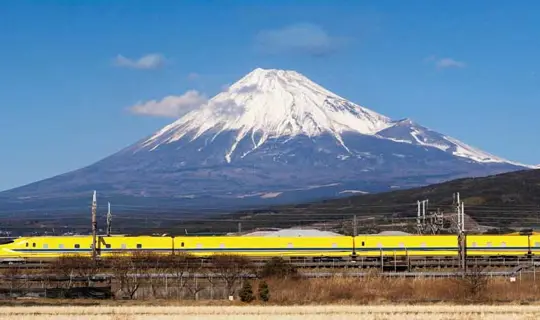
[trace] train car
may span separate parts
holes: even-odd
[[[174,242],[175,251],[180,251],[190,253],[199,256],[206,256],[218,253],[226,253],[257,257],[279,256],[314,257],[346,257],[351,256],[353,248],[353,238],[349,236],[321,237],[255,237],[233,236],[199,237],[175,237]]]
[[[80,254],[91,253],[92,240],[91,236],[50,237],[45,236],[41,236],[37,237],[26,237],[18,238],[0,245],[0,257],[4,261],[11,261],[21,259],[38,258],[40,259],[55,258],[63,254],[70,253],[76,253]]]
[[[529,236],[516,234],[514,235],[468,235],[466,238],[467,256],[477,256],[500,257],[504,256],[507,257],[513,257],[526,256],[530,253]]]
[[[458,241],[457,236],[451,235],[391,235],[387,236],[373,235],[364,235],[354,237],[356,255],[372,257],[379,256],[452,256],[457,255],[458,247]]]

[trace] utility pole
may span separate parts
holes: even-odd
[[[418,233],[421,234],[425,231],[426,227],[426,217],[427,205],[429,201],[429,200],[425,199],[427,200],[417,201],[417,225]]]
[[[357,235],[357,218],[355,214],[353,217],[353,236],[356,237]]]
[[[459,250],[458,250],[460,266],[464,274],[466,274],[467,268],[467,243],[465,229],[464,202],[461,201],[459,192],[454,194],[454,204],[456,207],[456,213],[458,217],[458,224],[457,228],[458,238],[458,244]]]
[[[422,213],[422,222],[424,228],[426,224],[426,217],[427,205],[429,201],[428,199],[422,201],[423,208]]]
[[[421,223],[421,202],[419,201],[417,201],[417,229],[419,234],[423,233],[422,232]]]
[[[109,201],[108,205],[107,222],[107,236],[110,236],[111,233],[112,221],[111,205]]]
[[[93,194],[92,209],[92,257],[95,262],[97,256],[96,245],[97,222],[96,214],[97,206],[97,199],[96,192],[95,190]]]
[[[354,237],[358,236],[357,235],[357,218],[355,214],[353,217],[353,247],[352,260],[355,261],[356,259],[356,246]]]

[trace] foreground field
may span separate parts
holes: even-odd
[[[442,305],[422,306],[399,306],[385,305],[383,306],[290,306],[286,307],[266,306],[217,306],[181,307],[161,306],[90,307],[8,307],[0,308],[0,319],[83,319],[87,320],[96,319],[127,320],[150,319],[154,320],[169,319],[208,319],[212,320],[255,319],[314,319],[318,320],[357,319],[433,319],[464,319],[540,319],[540,306],[489,306],[481,305],[459,306]]]

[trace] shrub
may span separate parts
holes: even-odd
[[[269,301],[270,297],[270,294],[268,284],[265,282],[267,281],[263,281],[259,283],[258,292],[259,297],[262,301],[266,302]]]
[[[244,282],[243,286],[239,293],[240,298],[242,302],[246,302],[248,303],[252,302],[255,298],[253,294],[253,292],[251,284],[247,281],[245,282]]]

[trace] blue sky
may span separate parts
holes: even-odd
[[[180,96],[193,103],[201,96],[212,96],[256,67],[297,70],[332,91],[361,105],[396,119],[408,117],[428,127],[505,158],[531,164],[540,163],[540,150],[537,146],[540,90],[540,3],[536,1],[400,1],[273,1],[271,5],[254,1],[1,1],[0,13],[0,190],[18,186],[88,165],[137,141],[173,121],[170,117],[139,114],[130,111],[129,107],[166,96]],[[194,95],[182,96],[189,90],[196,90]]]

